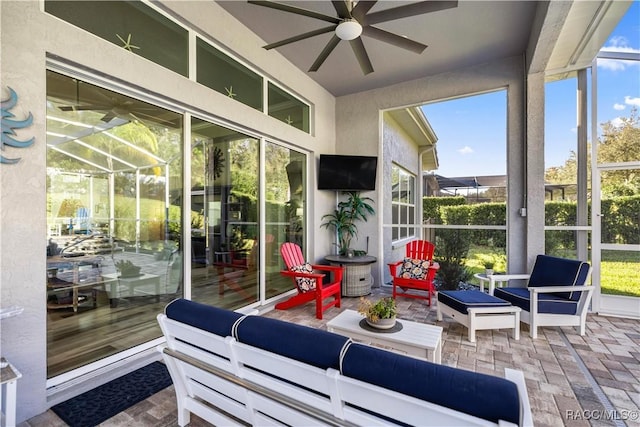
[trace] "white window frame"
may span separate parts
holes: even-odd
[[[393,182],[391,192],[392,218],[392,244],[396,245],[416,238],[417,227],[416,216],[418,209],[416,201],[417,179],[416,175],[410,172],[397,164],[392,163],[392,177],[397,172],[399,179],[400,192],[406,189],[409,196],[407,200],[403,201],[401,195],[398,199],[394,198]],[[397,222],[392,213],[398,209]],[[403,207],[405,211],[403,216]]]

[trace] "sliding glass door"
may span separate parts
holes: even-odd
[[[198,118],[191,118],[186,130],[183,124],[185,115],[69,76],[48,70],[47,107],[47,257],[48,377],[50,386],[153,346],[153,341],[162,336],[155,317],[171,299],[184,296],[211,305],[231,309],[257,305],[294,289],[291,281],[281,277],[280,244],[289,240],[305,247],[306,189],[307,154]],[[190,191],[185,193],[183,171],[190,170]],[[185,133],[190,141],[188,160],[183,155]]]
[[[47,302],[48,378],[57,377],[67,372],[109,357],[162,336],[155,317],[169,300],[182,295],[181,265],[182,171],[182,115],[62,74],[47,71],[47,270],[46,274]]]
[[[259,266],[260,248],[258,236],[260,226],[258,197],[259,181],[259,140],[233,130],[193,117],[191,124],[192,135],[191,154],[191,232],[189,237],[191,241],[191,294],[193,300],[233,310],[259,301]]]

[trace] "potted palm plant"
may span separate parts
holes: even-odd
[[[357,236],[357,226],[356,222],[360,220],[367,222],[367,215],[375,215],[375,210],[370,204],[373,200],[368,197],[361,197],[359,192],[354,191],[346,192],[349,196],[347,200],[339,203],[337,208],[333,213],[322,216],[322,220],[326,220],[320,227],[331,228],[337,232],[338,240],[339,255],[345,256],[352,252],[350,246],[352,238]],[[359,253],[363,251],[356,251]]]

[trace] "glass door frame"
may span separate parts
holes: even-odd
[[[593,161],[592,221],[593,225],[592,246],[592,282],[595,287],[592,310],[598,313],[640,318],[640,298],[634,297],[603,294],[601,290],[601,262],[603,250],[617,250],[632,251],[640,253],[640,244],[623,244],[607,243],[602,241],[601,185],[602,172],[636,169],[640,170],[640,161],[636,162],[597,164],[596,149],[594,146]]]
[[[603,172],[634,169],[640,169],[640,161],[598,164],[598,146],[596,142],[598,137],[598,59],[615,59],[640,61],[640,54],[623,52],[611,52],[601,51],[592,62],[591,71],[591,128],[592,142],[591,146],[592,196],[591,220],[592,224],[591,254],[592,268],[592,283],[595,287],[592,303],[592,311],[601,314],[606,314],[630,317],[640,318],[640,298],[634,297],[603,294],[601,290],[601,270],[602,250],[611,250],[640,251],[640,245],[628,244],[614,244],[602,242],[601,182]]]

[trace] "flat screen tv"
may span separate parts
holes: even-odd
[[[371,191],[375,190],[377,163],[377,157],[371,156],[335,155],[331,155],[321,154],[319,162],[318,189],[323,190],[346,191]]]

